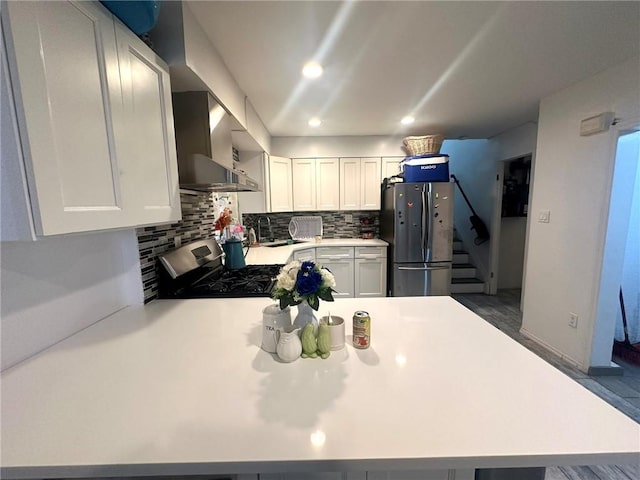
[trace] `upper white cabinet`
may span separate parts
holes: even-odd
[[[292,170],[292,162],[290,158],[279,157],[275,156],[269,156],[269,181],[270,207],[269,211],[274,212],[289,212],[293,211],[293,193]]]
[[[340,176],[339,160],[335,158],[321,158],[317,159],[292,159],[293,183],[293,211],[339,210],[340,184],[339,180]]]
[[[361,158],[361,173],[360,196],[360,209],[365,210],[379,210],[381,205],[380,175],[381,167],[381,160],[378,156],[377,158]]]
[[[321,158],[316,160],[316,204],[317,210],[338,210],[340,207],[340,166],[338,158]]]
[[[380,207],[380,169],[381,161],[380,157],[375,157],[371,158],[340,158],[340,210],[378,210]]]
[[[381,172],[382,172],[380,180],[391,177],[400,173],[400,163],[403,157],[382,157],[381,161],[382,165]]]
[[[169,72],[160,59],[123,25],[116,23],[116,34],[118,46],[124,107],[124,119],[116,125],[124,127],[118,134],[116,138],[122,151],[121,179],[124,198],[131,213],[130,221],[136,225],[177,221],[180,217],[180,202],[176,153]]]
[[[292,159],[292,166],[293,192],[293,211],[305,211],[316,210],[316,159]]]
[[[360,199],[361,169],[360,158],[340,158],[340,210],[358,210],[360,207]]]
[[[180,219],[179,193],[167,70],[141,41],[130,34],[97,2],[61,2],[8,2],[3,5],[2,17],[12,89],[31,210],[36,235],[48,235],[116,228]],[[20,158],[2,156],[2,162],[20,162]]]

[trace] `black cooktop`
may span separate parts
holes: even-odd
[[[196,280],[192,274],[187,280],[179,278],[175,280],[165,277],[160,293],[160,298],[178,298],[182,299],[197,298],[227,298],[250,297],[270,297],[275,283],[275,278],[278,274],[282,265],[248,265],[242,269],[230,270],[225,268],[209,271],[202,267]]]

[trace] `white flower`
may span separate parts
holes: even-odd
[[[324,268],[321,268],[320,271],[322,278],[322,286],[325,287],[331,288],[335,288],[336,284],[335,279],[332,273],[328,270]]]
[[[282,271],[276,278],[277,282],[276,287],[278,289],[282,288],[290,291],[294,289],[296,279],[291,277],[287,272]]]

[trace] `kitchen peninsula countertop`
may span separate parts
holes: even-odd
[[[288,365],[261,350],[261,311],[268,299],[164,300],[122,310],[2,373],[2,477],[24,478],[322,471],[355,471],[405,469],[461,469],[495,467],[629,463],[637,461],[640,450],[640,426],[449,297],[340,299],[333,303],[321,303],[320,312],[343,316],[347,322],[347,346],[326,359],[299,359]],[[357,309],[369,310],[372,318],[372,347],[364,351],[350,347],[351,315]]]
[[[388,243],[379,239],[359,239],[323,239],[319,242],[312,241],[276,247],[267,247],[265,246],[251,247],[247,253],[246,260],[247,264],[284,264],[290,258],[294,251],[310,248],[327,247],[365,247],[370,246],[387,247]]]

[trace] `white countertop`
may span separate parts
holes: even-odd
[[[102,476],[295,471],[340,471],[413,468],[454,468],[605,464],[637,461],[640,444],[640,426],[449,297],[415,297],[407,298],[344,299],[322,304],[319,313],[345,316],[349,336],[353,311],[365,308],[372,316],[372,348],[360,351],[349,346],[325,359],[300,359],[286,365],[260,349],[262,308],[271,302],[267,299],[195,300],[163,300],[123,310],[2,373],[2,471],[3,477]]]
[[[268,247],[262,246],[249,248],[246,258],[246,263],[251,264],[285,264],[294,251],[308,248],[325,247],[338,247],[347,246],[345,247],[389,246],[385,241],[378,239],[323,239],[319,242],[312,242],[314,241],[276,247]]]

